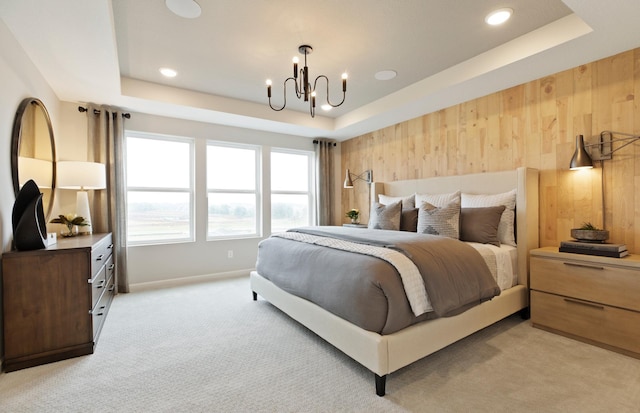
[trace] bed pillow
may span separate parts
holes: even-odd
[[[496,194],[472,194],[462,193],[461,198],[461,208],[468,208],[487,207],[504,205],[505,209],[502,214],[498,229],[498,238],[500,243],[512,246],[516,246],[515,233],[515,217],[516,189],[504,193]]]
[[[460,217],[460,240],[464,241],[481,243],[486,244],[491,244],[499,247],[498,228],[501,217],[506,207],[503,205],[498,206],[479,208],[461,208]]]
[[[402,210],[408,210],[416,208],[415,203],[415,195],[413,194],[409,196],[403,197],[395,197],[389,196],[382,194],[378,194],[379,203],[384,205],[388,205],[392,203],[400,201],[402,204]]]
[[[445,206],[439,207],[433,205],[427,202],[423,202],[420,207],[418,213],[418,221],[417,232],[427,234],[438,235],[456,239],[459,239],[460,204],[459,200],[454,200]]]
[[[415,206],[420,207],[424,201],[436,207],[443,207],[457,200],[460,205],[461,194],[460,190],[452,193],[434,194],[415,194]]]
[[[368,228],[373,229],[395,230],[399,230],[400,228],[401,209],[402,205],[400,201],[385,205],[379,203],[372,204],[368,226]]]
[[[414,208],[412,209],[406,209],[402,210],[401,214],[400,225],[400,231],[417,232],[418,216],[418,208]]]

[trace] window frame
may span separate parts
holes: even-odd
[[[206,196],[206,225],[205,232],[207,241],[212,241],[236,239],[244,239],[262,237],[262,217],[263,213],[262,194],[262,159],[263,147],[260,145],[222,141],[211,139],[207,139],[205,143],[205,171],[204,175]],[[238,189],[213,189],[209,188],[208,175],[208,150],[210,146],[240,149],[250,150],[254,150],[255,169],[254,180],[254,190]],[[255,202],[255,227],[253,232],[249,234],[236,234],[210,235],[209,228],[209,197],[211,193],[218,194],[254,194]]]
[[[196,213],[195,200],[195,153],[196,139],[191,137],[141,132],[125,130],[125,164],[128,168],[128,156],[126,148],[128,145],[128,138],[146,139],[154,141],[163,141],[185,143],[189,146],[189,189],[170,187],[156,187],[130,186],[127,178],[126,188],[127,200],[129,197],[129,192],[142,192],[187,193],[189,197],[189,236],[181,238],[161,239],[138,241],[129,239],[129,220],[127,219],[127,242],[128,246],[160,245],[195,242],[196,237],[195,228]],[[127,201],[127,217],[129,216],[129,204]]]
[[[307,225],[314,225],[316,221],[316,197],[315,176],[316,172],[315,161],[315,153],[312,151],[286,148],[272,147],[269,152],[270,178],[273,167],[273,159],[272,154],[275,153],[302,155],[306,156],[309,160],[308,165],[308,191],[274,190],[270,181],[270,188],[269,199],[271,214],[269,222],[270,222],[270,233],[276,233],[273,228],[273,195],[307,195],[308,199],[308,209],[309,213]]]

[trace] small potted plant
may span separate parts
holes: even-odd
[[[609,231],[603,229],[599,229],[595,226],[589,222],[585,222],[580,228],[571,229],[571,236],[579,241],[590,242],[602,242],[606,241],[609,237]]]
[[[351,209],[345,214],[346,216],[347,217],[351,219],[351,223],[354,224],[358,224],[359,210],[357,209]]]
[[[60,215],[58,217],[51,220],[50,223],[56,223],[65,225],[67,229],[65,229],[60,232],[61,236],[66,237],[71,237],[77,235],[77,226],[86,226],[90,225],[82,216],[78,216],[75,214],[68,213],[70,214]]]

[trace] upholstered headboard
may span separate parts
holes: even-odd
[[[518,283],[528,287],[529,251],[539,247],[539,173],[537,169],[521,167],[515,170],[430,178],[389,182],[372,182],[371,202],[377,202],[379,193],[391,196],[404,196],[416,193],[449,193],[459,190],[466,193],[475,194],[496,194],[506,192],[515,188],[517,192],[516,199],[516,240],[518,248]]]

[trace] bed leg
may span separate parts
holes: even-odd
[[[519,312],[520,317],[524,320],[529,320],[530,318],[530,307],[528,307],[521,309]]]
[[[257,301],[257,299],[258,297],[256,292],[252,291],[253,301]]]
[[[385,396],[386,379],[387,375],[380,376],[376,374],[375,373],[375,378],[376,394],[381,397]]]

